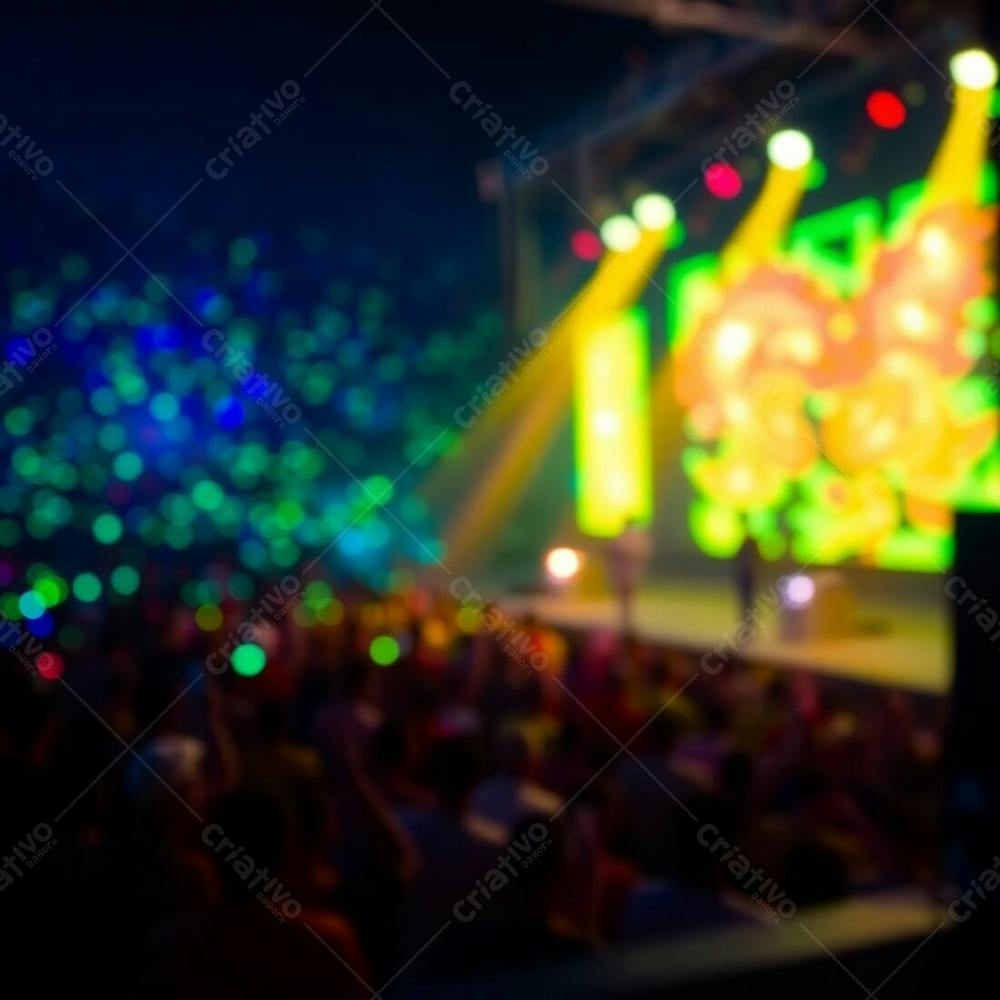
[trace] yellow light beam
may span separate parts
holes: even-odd
[[[812,144],[803,133],[789,130],[774,134],[768,144],[768,154],[771,162],[761,191],[721,252],[721,266],[724,277],[728,280],[735,278],[758,263],[772,256],[779,247],[789,224],[796,212],[805,190],[812,154]]]
[[[444,536],[449,562],[461,566],[483,555],[487,540],[493,539],[502,517],[510,515],[529,481],[528,471],[534,469],[549,443],[561,415],[569,409],[571,383],[571,346],[576,326],[622,310],[636,299],[651,276],[665,250],[666,230],[643,230],[638,244],[628,251],[607,251],[591,279],[549,331],[547,351],[484,414],[466,437],[462,455],[431,477],[424,489],[430,503],[440,503],[446,493],[453,493],[468,474],[468,462],[482,455],[487,448],[495,454]]]
[[[958,82],[948,89],[953,101],[948,123],[931,164],[921,204],[921,209],[934,209],[950,201],[964,200],[974,204],[979,204],[979,188],[989,135],[990,108],[995,80],[995,74],[992,81],[965,77],[968,82],[988,84],[975,87],[965,86]],[[962,57],[968,57],[971,53],[961,53],[952,60],[952,72],[962,80]],[[991,58],[982,52],[984,59]]]
[[[529,365],[512,373],[506,390],[483,409],[461,440],[460,451],[435,465],[422,484],[421,492],[430,505],[434,506],[450,494],[469,475],[469,466],[487,449],[491,437],[495,437],[552,379],[556,368],[568,362],[568,347],[574,325],[583,317],[603,314],[628,305],[636,298],[651,276],[664,250],[668,230],[642,230],[640,241],[633,249],[624,252],[606,251],[591,278],[558,317],[549,330],[544,349]]]
[[[506,436],[496,445],[497,449],[470,492],[461,502],[460,512],[446,532],[444,537],[447,562],[454,568],[465,569],[482,560],[503,519],[512,517],[517,503],[550,443],[561,416],[567,414],[570,400],[570,365],[565,363],[555,369],[550,384],[532,400]]]

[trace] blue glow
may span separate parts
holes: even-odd
[[[214,410],[217,423],[222,427],[228,430],[236,429],[244,423],[245,416],[243,408],[240,402],[232,396],[227,396],[217,402]]]
[[[36,619],[28,620],[27,625],[28,630],[35,636],[39,638],[46,638],[51,635],[55,627],[54,617],[46,612]]]
[[[21,595],[18,605],[21,612],[27,619],[36,619],[42,617],[45,612],[45,605],[40,595],[32,590],[30,590]]]

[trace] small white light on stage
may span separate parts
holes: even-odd
[[[998,77],[997,63],[989,53],[980,49],[969,49],[958,53],[951,58],[949,65],[952,78],[961,87],[976,91],[989,89],[996,84]]]
[[[767,143],[767,152],[771,163],[780,168],[788,170],[798,170],[806,166],[811,160],[813,156],[813,149],[812,142],[806,134],[797,130],[783,130],[774,134]]]
[[[581,554],[572,548],[564,547],[557,547],[547,551],[544,562],[546,572],[551,582],[564,583],[569,581],[575,577],[581,568],[582,562]]]
[[[629,215],[619,214],[610,217],[601,225],[600,230],[601,237],[608,249],[617,252],[626,252],[635,248],[640,243],[641,235],[639,227]]]
[[[814,598],[816,591],[816,586],[814,581],[811,577],[801,574],[783,577],[779,583],[779,587],[786,607],[793,608],[801,608],[809,604]]]
[[[652,230],[666,229],[673,224],[676,218],[676,212],[673,202],[665,196],[657,193],[648,193],[637,198],[633,205],[633,215],[642,228]]]

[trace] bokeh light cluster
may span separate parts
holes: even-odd
[[[458,439],[451,415],[481,372],[490,372],[501,345],[498,316],[468,305],[459,275],[439,264],[402,268],[362,253],[334,266],[325,233],[310,229],[283,240],[264,232],[226,240],[197,232],[169,276],[122,268],[88,294],[105,269],[104,263],[70,252],[50,272],[14,267],[0,281],[8,319],[2,352],[13,376],[3,395],[0,442],[8,458],[0,478],[0,606],[7,619],[68,650],[81,642],[79,616],[89,607],[129,603],[142,588],[170,584],[204,631],[220,626],[223,598],[248,601],[270,580],[297,573],[324,552],[297,615],[303,620],[336,617],[335,600],[322,578],[340,575],[385,587],[400,560],[427,564],[440,551],[436,528],[416,490],[422,469]],[[301,411],[301,419],[281,427],[202,338],[213,327]],[[53,333],[47,353],[40,348],[39,328]],[[204,566],[224,567],[206,581]]]

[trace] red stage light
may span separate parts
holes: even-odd
[[[881,128],[890,129],[896,129],[903,125],[907,116],[906,108],[902,100],[894,94],[888,91],[876,91],[869,96],[866,103],[866,110],[871,120]]]
[[[571,250],[580,259],[587,261],[596,261],[602,256],[604,249],[601,239],[598,235],[588,230],[575,230],[571,237]]]
[[[735,168],[727,164],[715,163],[706,169],[704,176],[706,186],[713,195],[722,199],[732,199],[740,194],[743,184],[741,176]]]

